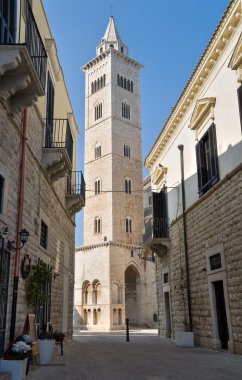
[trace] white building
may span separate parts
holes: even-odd
[[[241,317],[242,313],[241,296],[242,268],[242,201],[242,145],[241,140],[242,116],[242,51],[241,0],[233,0],[230,4],[199,62],[145,161],[146,166],[150,171],[152,186],[157,203],[153,204],[154,218],[145,226],[151,235],[145,239],[146,246],[159,254],[159,303],[161,314],[161,334],[173,337],[177,331],[189,328],[193,330],[197,343],[207,347],[228,349],[232,352],[242,353]],[[182,199],[181,164],[182,157],[184,161],[184,175],[185,203]],[[185,224],[183,218],[183,205],[185,210]],[[165,224],[169,222],[169,234]]]
[[[86,113],[85,134],[85,176],[87,193],[86,206],[84,217],[84,246],[76,249],[76,278],[75,305],[76,309],[75,322],[76,326],[86,326],[90,329],[105,330],[124,327],[125,318],[129,318],[131,324],[150,324],[152,320],[152,313],[147,310],[147,297],[146,266],[154,264],[148,263],[138,257],[136,248],[141,244],[143,225],[142,159],[141,140],[140,99],[140,84],[139,73],[142,65],[128,56],[128,48],[122,41],[118,33],[113,17],[111,17],[105,33],[96,51],[96,57],[83,66],[86,77],[85,98]]]

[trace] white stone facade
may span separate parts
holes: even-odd
[[[151,250],[155,251],[155,244],[159,256],[157,267],[159,296],[160,330],[162,335],[174,337],[176,332],[188,328],[192,328],[196,343],[213,348],[226,348],[233,352],[242,354],[241,323],[241,267],[242,263],[241,242],[242,231],[241,210],[241,162],[242,152],[241,133],[242,129],[241,112],[242,108],[241,83],[241,34],[242,30],[241,17],[241,1],[237,0],[231,2],[209,44],[159,136],[146,159],[146,166],[150,169],[152,187],[158,194],[164,185],[167,193],[167,217],[169,221],[169,237],[153,238]],[[177,146],[183,146],[185,199],[186,234],[188,261],[188,272],[186,268],[184,236],[184,223],[182,216],[181,153]],[[192,326],[189,326],[189,293],[191,306],[191,318]]]
[[[86,76],[85,93],[86,114],[85,119],[85,175],[87,195],[84,217],[84,246],[76,249],[76,278],[75,301],[76,315],[75,319],[76,327],[100,330],[107,330],[125,327],[125,318],[129,318],[132,324],[151,324],[153,316],[148,311],[146,265],[137,255],[137,247],[142,243],[143,215],[142,167],[141,134],[140,105],[140,85],[139,72],[142,65],[127,56],[127,49],[117,33],[112,16],[101,45],[97,49],[97,56],[83,67]],[[95,187],[95,181],[100,181],[100,192]],[[98,297],[96,297],[96,284],[98,284]],[[100,150],[97,155],[98,145]],[[90,297],[89,293],[95,294]]]

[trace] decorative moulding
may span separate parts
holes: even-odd
[[[237,71],[238,81],[238,82],[242,82],[242,32],[235,47],[231,58],[228,67],[230,68]]]
[[[216,102],[216,98],[214,97],[208,97],[210,98],[199,99],[196,103],[191,119],[189,128],[193,130],[198,130],[206,119],[210,119],[208,118],[214,119],[214,107]]]
[[[159,187],[160,184],[161,186],[161,183],[165,182],[166,178],[166,176],[168,169],[169,168],[158,165],[155,170],[153,174],[151,176],[151,181],[152,185]]]
[[[58,81],[60,80],[61,74],[61,67],[59,62],[57,50],[56,46],[55,41],[54,39],[47,39],[45,40],[46,44],[46,48],[49,58],[50,58],[51,66],[53,70],[55,76],[55,80]]]

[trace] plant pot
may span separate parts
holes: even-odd
[[[54,349],[55,344],[55,340],[38,340],[39,346],[39,351],[40,365],[46,364],[50,364],[52,357]]]
[[[175,334],[175,336],[176,346],[183,347],[194,347],[194,336],[193,332],[187,331],[177,331]]]
[[[0,373],[3,372],[11,372],[12,376],[12,380],[21,380],[25,378],[26,372],[27,363],[28,359],[26,357],[25,359],[17,360],[8,360],[0,359]]]

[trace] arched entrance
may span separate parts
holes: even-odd
[[[135,266],[131,264],[132,265],[128,266],[125,272],[125,312],[126,316],[130,321],[130,325],[135,325],[139,324],[140,318],[139,311],[140,295],[140,291],[139,287],[140,283],[140,275],[138,270]]]

